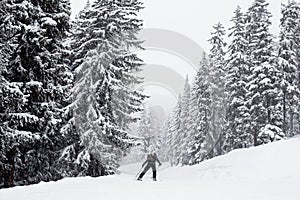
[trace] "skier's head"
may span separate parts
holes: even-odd
[[[152,155],[156,155],[156,151],[154,150],[152,151],[151,152]]]

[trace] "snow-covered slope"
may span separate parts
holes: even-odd
[[[151,181],[151,175],[149,171],[143,182],[134,181],[135,172],[139,170],[140,164],[135,164],[125,166],[119,169],[124,172],[122,174],[113,176],[97,178],[68,178],[57,182],[43,183],[36,185],[0,190],[0,200],[7,200],[91,200],[96,199],[119,200],[182,200],[187,199],[220,200],[300,200],[300,137],[291,139],[253,148],[241,150],[237,150],[224,156],[221,156],[192,167],[179,167],[171,168],[164,164],[159,172],[159,181],[155,182]]]

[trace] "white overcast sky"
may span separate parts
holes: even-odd
[[[140,14],[140,18],[144,19],[144,28],[163,28],[178,32],[187,36],[199,44],[205,51],[209,51],[209,46],[207,40],[209,39],[212,26],[219,21],[224,25],[226,29],[230,27],[230,20],[233,16],[233,12],[239,4],[243,10],[247,9],[253,0],[177,0],[143,0],[145,8]],[[269,8],[273,15],[273,20],[272,32],[276,34],[278,33],[278,29],[280,16],[280,5],[287,2],[287,0],[269,0],[270,5]],[[86,0],[71,0],[73,16],[81,9],[85,6]]]

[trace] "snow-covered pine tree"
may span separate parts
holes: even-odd
[[[211,68],[210,72],[211,94],[211,104],[212,108],[211,113],[211,131],[207,137],[210,137],[212,143],[206,145],[211,145],[211,151],[209,157],[214,157],[212,156],[223,154],[221,149],[223,141],[222,134],[223,134],[225,118],[225,87],[224,89],[225,83],[225,48],[226,44],[224,40],[225,32],[223,25],[219,23],[213,26],[214,32],[211,33],[211,37],[209,40],[211,47],[209,56],[210,62],[210,68]]]
[[[298,59],[298,67],[297,65],[298,71],[298,86],[300,89],[300,35],[298,34],[297,34],[295,36],[296,38],[295,39],[298,47],[296,52],[296,56]],[[298,21],[297,19],[296,23],[297,29],[296,27],[297,33],[299,33],[300,31],[300,12],[297,8],[298,12]],[[299,108],[298,112],[300,113],[300,105]],[[300,122],[300,116],[299,118],[299,124]],[[299,3],[298,6],[299,8]]]
[[[296,29],[298,34],[295,35],[296,45],[297,43],[296,55],[298,63],[297,70],[297,74],[298,80],[297,78],[298,83],[298,87],[300,91],[300,33],[299,35],[300,29],[300,12],[298,8],[298,19],[296,23],[297,28]],[[298,115],[298,119],[296,116],[296,120],[297,118],[298,120],[296,124],[295,130],[296,134],[299,134],[300,132],[300,115]],[[297,112],[298,113],[300,113],[300,107],[299,105]],[[298,7],[300,7],[299,4],[298,2]],[[298,98],[300,99],[300,94]]]
[[[150,150],[153,144],[153,140],[155,139],[152,131],[150,115],[149,110],[148,111],[145,107],[144,110],[142,112],[140,118],[142,119],[139,121],[138,132],[138,136],[141,137],[142,143],[142,148],[141,146],[142,153],[151,153]]]
[[[170,142],[168,136],[168,131],[170,127],[171,120],[171,116],[169,115],[166,119],[166,120],[161,128],[159,132],[159,138],[161,143],[160,148],[158,151],[158,155],[160,156],[160,161],[166,162],[165,161],[171,161],[169,153],[170,151],[170,146],[169,148]]]
[[[169,152],[171,165],[173,166],[178,164],[177,159],[180,155],[179,144],[180,146],[180,140],[179,133],[181,121],[181,118],[182,102],[181,98],[182,99],[181,95],[179,95],[176,107],[174,109],[170,119],[169,120],[169,124],[167,136],[167,143],[169,147]]]
[[[247,55],[247,50],[248,44],[246,39],[245,24],[245,18],[242,12],[240,7],[238,6],[234,13],[234,17],[232,19],[233,26],[229,30],[231,31],[229,35],[232,41],[228,48],[228,54],[226,70],[226,81],[225,85],[226,97],[226,126],[224,138],[225,139],[223,149],[224,152],[228,152],[234,149],[239,148],[243,148],[251,146],[253,140],[251,135],[249,132],[249,113],[247,108],[245,104],[246,100],[247,88],[247,78],[249,75],[249,67]]]
[[[188,150],[187,152],[189,139],[188,131],[189,133],[188,126],[188,121],[190,113],[190,104],[191,92],[191,88],[188,76],[186,76],[183,94],[182,93],[181,103],[182,101],[180,116],[180,128],[178,131],[177,139],[179,140],[177,142],[178,146],[177,152],[176,154],[180,156],[178,157],[177,158],[177,164],[186,165],[188,164]]]
[[[141,28],[142,23],[136,16],[142,7],[140,2],[136,0],[131,1],[127,0],[115,0],[111,1],[107,0],[97,0],[80,13],[73,31],[73,40],[72,45],[75,50],[73,68],[76,73],[77,79],[74,90],[76,125],[80,134],[83,148],[79,153],[76,161],[78,165],[82,167],[81,171],[81,175],[91,175],[96,176],[109,174],[114,172],[120,160],[125,154],[129,147],[133,145],[133,139],[128,136],[127,127],[130,122],[134,122],[138,119],[132,115],[141,110],[141,103],[145,97],[141,93],[134,89],[136,84],[142,80],[134,75],[139,70],[142,61],[134,54],[130,51],[134,49],[140,49],[140,42],[136,38],[136,34]]]
[[[7,1],[0,6],[7,6],[8,10],[5,11],[8,17],[2,22],[6,25],[5,32],[10,34],[6,41],[8,45],[12,47],[8,57],[6,57],[7,64],[5,73],[3,75],[9,86],[2,90],[6,104],[1,104],[1,122],[3,125],[5,133],[10,139],[6,141],[7,146],[11,147],[6,157],[9,174],[9,186],[35,183],[42,181],[56,180],[61,177],[55,165],[59,155],[60,150],[65,146],[68,140],[64,135],[59,132],[64,123],[64,112],[68,102],[66,101],[68,92],[72,79],[72,75],[66,65],[65,57],[66,49],[63,45],[62,41],[66,36],[66,32],[69,27],[69,22],[70,8],[69,1],[63,0],[50,2],[30,1]]]
[[[6,80],[5,75],[7,72],[7,66],[10,59],[12,53],[15,49],[16,44],[14,44],[15,40],[15,34],[11,27],[14,22],[13,16],[9,7],[6,1],[1,1],[0,4],[0,172],[0,188],[5,187],[10,187],[14,185],[15,174],[13,173],[20,167],[19,163],[16,163],[17,159],[16,158],[19,153],[19,148],[16,148],[17,138],[13,136],[6,125],[5,113],[9,110],[14,111],[18,110],[18,106],[24,105],[24,96],[17,86],[11,83]]]
[[[188,117],[189,127],[188,125],[189,133],[188,151],[189,159],[188,164],[192,165],[200,163],[202,160],[206,158],[208,149],[206,149],[208,140],[206,142],[205,140],[210,130],[211,105],[210,76],[209,68],[209,64],[205,53],[203,53],[199,68],[192,86],[190,103],[191,109],[189,119]]]
[[[300,5],[294,1],[290,1],[287,5],[282,4],[282,9],[281,11],[282,15],[280,27],[281,31],[279,37],[279,48],[278,63],[281,76],[280,86],[281,90],[282,109],[283,121],[283,132],[288,136],[292,136],[295,134],[294,129],[294,116],[299,106],[299,89],[297,79],[297,74],[299,63],[299,58],[297,58],[297,48],[299,48],[299,44],[297,44],[297,35],[299,35],[300,11]]]
[[[279,87],[279,71],[274,61],[275,61],[273,42],[272,43],[273,38],[269,30],[271,23],[270,19],[271,15],[267,8],[269,4],[264,0],[255,0],[246,13],[247,18],[246,35],[249,44],[248,47],[248,52],[251,76],[249,76],[248,86],[247,105],[250,110],[251,133],[254,139],[253,143],[255,146],[259,144],[259,140],[258,135],[261,130],[266,130],[266,125],[276,126],[281,129],[283,125],[282,122],[282,117],[278,111],[281,109],[280,101],[277,96],[280,94]]]
[[[60,163],[65,166],[65,171],[62,173],[66,176],[82,176],[86,175],[95,176],[106,174],[105,170],[97,159],[86,150],[84,145],[89,141],[83,141],[82,133],[87,129],[89,124],[85,123],[92,117],[86,114],[80,115],[83,113],[87,113],[89,108],[88,105],[83,104],[91,93],[93,93],[88,88],[93,77],[86,77],[86,80],[81,80],[85,76],[92,72],[78,70],[81,65],[89,66],[92,59],[86,60],[89,50],[95,49],[100,42],[100,39],[96,42],[92,40],[92,37],[98,38],[91,34],[93,29],[89,27],[91,17],[87,16],[91,13],[91,5],[89,0],[83,10],[79,12],[78,16],[76,16],[76,20],[72,22],[71,36],[69,40],[71,51],[71,68],[75,77],[74,84],[72,91],[72,103],[71,108],[73,111],[72,119],[79,139],[65,148],[60,159]],[[88,100],[92,101],[90,97]]]
[[[153,136],[152,143],[152,150],[157,152],[158,153],[162,147],[163,144],[165,139],[163,134],[161,131],[162,128],[165,120],[164,111],[158,106],[151,106],[149,109],[150,118],[151,126],[151,131]]]

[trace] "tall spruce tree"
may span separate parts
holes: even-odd
[[[225,152],[227,152],[237,148],[243,148],[248,147],[252,145],[252,137],[249,131],[249,112],[245,104],[246,100],[247,88],[247,78],[249,75],[249,66],[247,54],[247,50],[248,44],[246,39],[245,22],[245,17],[242,12],[240,7],[238,6],[234,13],[235,14],[231,21],[232,21],[233,25],[229,30],[231,31],[229,35],[232,41],[228,49],[228,55],[226,68],[226,81],[225,85],[226,97],[226,121],[225,142],[223,147]]]
[[[188,76],[186,76],[186,77],[183,94],[182,93],[181,103],[182,101],[180,116],[180,128],[179,128],[177,137],[178,139],[178,145],[177,154],[179,155],[177,158],[177,164],[181,164],[184,165],[188,164],[188,156],[187,147],[189,139],[188,131],[188,121],[190,113],[190,106],[191,88]]]
[[[151,149],[153,148],[153,144],[155,139],[155,137],[153,134],[153,128],[152,126],[150,112],[145,107],[143,111],[141,114],[141,120],[139,121],[138,132],[138,136],[141,137],[142,142],[142,146],[141,149],[143,153],[151,153]]]
[[[181,121],[182,103],[182,99],[181,95],[179,95],[177,104],[169,120],[169,125],[167,137],[167,143],[169,146],[169,152],[171,165],[178,165],[178,159],[180,155],[180,150],[179,145],[181,144],[180,141],[180,135],[179,133]]]
[[[297,48],[299,48],[299,44],[297,44],[297,35],[299,34],[298,30],[300,19],[300,5],[294,1],[290,1],[287,5],[282,5],[282,15],[280,27],[281,29],[279,37],[279,48],[278,63],[281,76],[280,86],[281,90],[282,109],[283,121],[283,132],[288,136],[292,136],[295,134],[294,129],[294,116],[299,106],[299,89],[297,79],[297,73],[299,64],[299,60],[297,57]]]
[[[279,92],[279,70],[275,63],[275,59],[273,41],[273,36],[271,35],[269,30],[271,23],[270,19],[271,15],[267,8],[269,4],[264,0],[255,0],[246,13],[247,17],[246,35],[249,45],[248,49],[249,63],[251,63],[250,70],[251,75],[249,76],[248,85],[248,89],[247,104],[250,110],[251,133],[254,139],[253,143],[255,146],[263,142],[258,138],[273,137],[269,133],[273,132],[273,135],[282,135],[281,128],[282,130],[282,117],[279,111],[281,108],[280,101],[278,97]],[[267,130],[265,126],[272,127],[272,130],[277,130],[265,132],[262,130]]]
[[[208,136],[211,138],[211,144],[206,144],[211,146],[211,152],[209,156],[211,157],[215,155],[220,155],[222,152],[221,148],[223,141],[222,134],[223,134],[225,118],[225,87],[224,89],[225,83],[225,48],[226,44],[224,40],[225,30],[221,23],[219,23],[213,26],[214,32],[211,33],[211,37],[209,40],[211,47],[210,53],[209,55],[211,71],[210,72],[211,94],[212,105],[211,116],[211,131]]]
[[[19,89],[16,85],[6,80],[6,76],[8,63],[11,58],[11,53],[15,50],[17,42],[16,41],[16,30],[12,30],[12,26],[15,22],[14,16],[12,12],[6,1],[1,1],[0,4],[0,68],[0,147],[0,188],[5,187],[10,187],[15,185],[15,171],[20,169],[20,163],[15,161],[21,160],[16,158],[19,153],[19,147],[17,147],[17,141],[21,138],[16,136],[9,131],[9,127],[7,127],[6,112],[18,110],[19,106],[21,107],[25,102],[24,94]]]
[[[133,139],[128,136],[128,124],[137,120],[133,114],[142,110],[141,104],[145,96],[133,88],[142,80],[134,74],[140,70],[142,62],[136,55],[130,52],[136,49],[140,49],[141,42],[137,40],[136,35],[141,28],[141,20],[137,19],[136,15],[142,8],[142,4],[136,0],[133,1],[125,0],[102,1],[98,0],[86,6],[85,10],[80,13],[76,22],[73,32],[72,46],[75,50],[74,57],[73,68],[76,73],[76,81],[74,90],[76,126],[81,138],[81,143],[83,147],[78,154],[76,162],[82,167],[82,175],[91,175],[95,176],[113,173],[118,166],[120,160],[134,143]]]
[[[209,133],[211,125],[210,123],[211,111],[211,100],[210,81],[209,64],[205,53],[203,53],[199,68],[192,86],[190,105],[191,105],[191,113],[188,119],[189,123],[188,130],[189,128],[189,136],[190,136],[188,144],[188,151],[189,159],[188,164],[193,165],[199,163],[206,158],[208,151],[205,147],[207,147],[206,142],[206,137]]]
[[[160,149],[158,151],[158,155],[160,156],[160,160],[164,162],[172,160],[170,158],[170,141],[168,135],[168,131],[170,127],[171,120],[171,116],[169,114],[166,119],[164,123],[159,132],[160,145]]]
[[[57,168],[56,163],[60,155],[61,150],[67,145],[68,141],[60,131],[66,121],[65,114],[72,75],[69,70],[65,59],[67,50],[62,41],[63,41],[69,28],[69,24],[70,8],[69,1],[63,0],[57,1],[5,1],[1,6],[1,13],[7,14],[7,18],[1,22],[1,26],[8,34],[5,39],[8,54],[3,57],[7,64],[6,69],[2,75],[6,81],[8,87],[1,88],[2,97],[5,103],[1,105],[1,132],[8,138],[5,142],[7,146],[6,152],[5,165],[7,166],[4,177],[4,186],[20,185],[34,183],[42,181],[56,180],[61,177]]]

